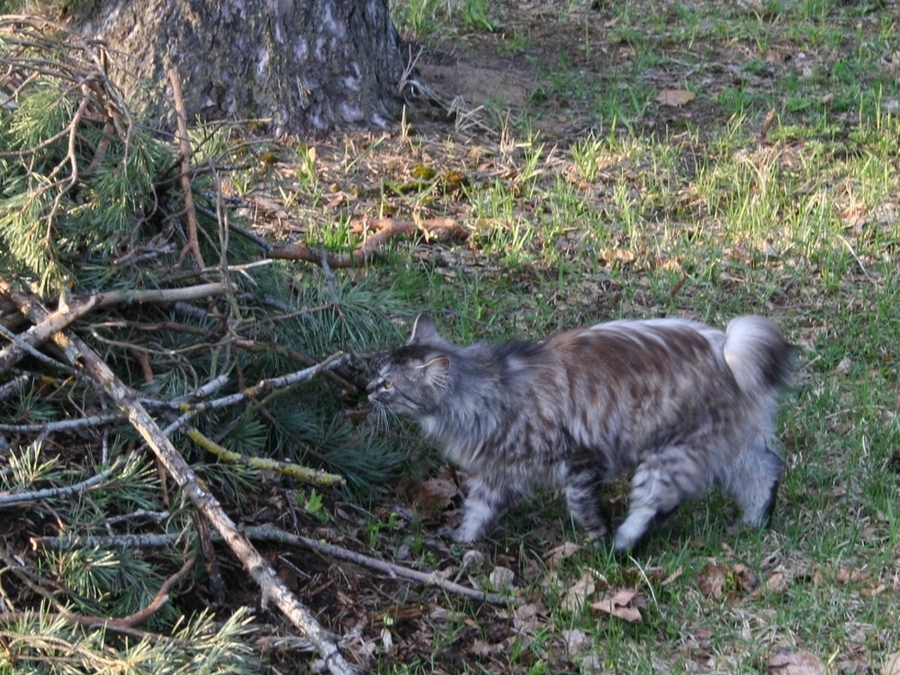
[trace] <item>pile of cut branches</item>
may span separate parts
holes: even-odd
[[[392,299],[326,269],[303,277],[267,255],[271,247],[235,223],[218,188],[222,170],[190,135],[182,114],[177,139],[161,137],[139,123],[106,73],[107,49],[40,18],[0,16],[0,664],[65,661],[74,669],[102,663],[109,669],[168,670],[256,672],[256,658],[247,645],[248,617],[240,611],[223,622],[167,599],[173,588],[194,582],[195,606],[224,607],[228,604],[213,540],[224,541],[263,591],[263,604],[279,608],[335,672],[350,672],[335,640],[294,597],[227,514],[256,494],[267,494],[272,479],[357,488],[380,484],[400,469],[405,456],[354,427],[341,411],[359,397],[362,378],[355,354],[393,340]],[[138,549],[140,536],[174,535],[164,548]],[[180,82],[172,75],[173,106],[180,111]]]

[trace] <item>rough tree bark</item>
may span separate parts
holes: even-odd
[[[92,5],[88,14],[73,16],[70,25],[83,34],[106,41],[111,50],[125,52],[134,58],[112,56],[109,75],[141,109],[163,126],[174,130],[168,70],[174,68],[181,78],[188,115],[205,119],[271,119],[273,131],[292,133],[326,132],[334,128],[361,126],[385,127],[397,115],[408,56],[390,19],[388,0],[123,0],[102,0]]]

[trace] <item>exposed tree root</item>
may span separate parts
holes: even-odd
[[[378,247],[390,238],[400,235],[422,232],[426,238],[440,240],[452,238],[466,238],[469,233],[453,219],[436,218],[419,221],[410,221],[390,219],[367,219],[353,224],[353,231],[364,235],[363,243],[351,253],[328,253],[301,243],[276,248],[269,252],[270,258],[300,260],[326,265],[331,268],[346,268],[360,266],[379,254]]]

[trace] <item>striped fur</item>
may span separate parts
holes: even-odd
[[[744,522],[757,528],[769,522],[784,464],[772,443],[778,394],[791,373],[792,349],[773,322],[754,316],[735,318],[724,332],[696,322],[680,319],[616,321],[564,332],[536,344],[515,341],[493,345],[454,346],[441,337],[429,317],[419,316],[409,341],[389,355],[369,387],[370,400],[377,406],[416,420],[426,436],[436,441],[447,458],[463,468],[470,475],[464,517],[453,538],[462,544],[477,541],[510,503],[529,493],[534,483],[563,487],[571,513],[593,539],[605,539],[611,532],[603,504],[602,485],[626,470],[633,470],[628,516],[615,533],[615,549],[627,551],[640,541],[654,521],[673,512],[683,500],[701,496],[715,483],[741,507]]]

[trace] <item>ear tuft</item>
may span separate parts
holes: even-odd
[[[429,315],[423,313],[418,316],[415,322],[408,344],[425,344],[437,342],[443,342],[432,320]]]
[[[451,358],[448,356],[438,356],[427,362],[423,367],[428,380],[433,384],[439,386],[443,384],[449,372],[451,365]]]

